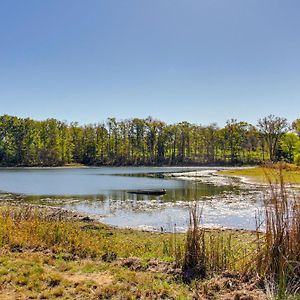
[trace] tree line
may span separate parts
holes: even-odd
[[[173,165],[244,164],[255,164],[269,160],[274,161],[283,160],[300,164],[300,118],[290,125],[285,118],[270,115],[261,119],[254,125],[233,119],[229,120],[224,127],[218,127],[215,123],[205,126],[183,122],[175,124],[169,124],[152,118],[140,119],[136,118],[125,120],[118,120],[114,118],[108,118],[106,122],[81,126],[76,122],[67,123],[52,118],[47,120],[39,121],[28,118],[20,118],[15,116],[3,115],[0,119],[0,166],[59,166],[76,163],[87,165]]]

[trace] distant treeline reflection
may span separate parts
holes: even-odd
[[[237,194],[239,193],[239,189],[235,187],[230,185],[226,186],[218,186],[210,184],[206,184],[198,182],[190,182],[186,181],[184,187],[180,188],[168,189],[165,195],[161,196],[149,195],[131,194],[126,191],[118,191],[120,190],[112,191],[108,191],[103,194],[96,195],[74,196],[24,196],[25,200],[34,203],[44,203],[46,202],[50,204],[56,205],[60,203],[70,203],[79,201],[80,202],[85,201],[94,203],[97,202],[102,202],[107,200],[120,201],[127,201],[129,200],[136,201],[159,200],[164,202],[193,201],[200,198],[205,199],[205,197],[210,197],[216,195],[222,194],[225,192],[233,192]]]

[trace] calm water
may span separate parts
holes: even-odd
[[[214,168],[169,168],[139,167],[135,168],[117,167],[104,167],[102,168],[83,168],[69,169],[65,168],[21,169],[0,169],[0,191],[5,192],[24,194],[26,201],[38,202],[50,205],[58,205],[71,210],[90,214],[108,224],[125,227],[135,227],[158,230],[164,229],[170,231],[176,226],[177,230],[184,230],[187,226],[189,202],[197,199],[203,209],[203,224],[207,226],[221,226],[235,228],[255,229],[255,214],[261,205],[261,191],[243,186],[234,179],[229,179],[225,177],[216,176]],[[130,190],[141,189],[163,189],[167,189],[167,194],[162,196],[133,195],[126,192]]]

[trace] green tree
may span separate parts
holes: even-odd
[[[270,115],[259,120],[258,123],[258,127],[262,137],[264,141],[265,141],[268,148],[269,156],[271,161],[275,161],[276,160],[275,153],[281,138],[287,131],[288,129],[288,124],[286,119],[285,118],[275,117],[274,115]]]
[[[300,119],[295,120],[292,124],[292,127],[300,138]]]
[[[281,143],[281,147],[282,151],[286,154],[284,155],[290,163],[294,161],[294,155],[296,155],[300,150],[300,140],[298,136],[295,133],[291,132],[287,132],[282,138]]]

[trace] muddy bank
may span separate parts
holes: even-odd
[[[23,210],[25,215],[27,211],[37,210],[40,214],[39,216],[47,220],[52,221],[71,221],[84,222],[90,225],[90,226],[102,224],[105,224],[102,220],[105,216],[93,215],[94,214],[78,213],[77,211],[73,211],[60,207],[45,205],[37,204],[33,204],[22,202],[22,196],[16,195],[14,196],[20,199],[17,200],[11,197],[11,194],[0,194],[0,207],[10,210],[16,208],[20,208]],[[181,231],[176,228],[172,231],[167,231],[160,227],[157,231],[155,228],[142,226],[136,227],[132,227],[128,226],[122,227],[106,224],[109,227],[116,229],[125,229],[134,231],[138,231],[161,234],[168,234],[176,232],[178,234],[184,234],[187,230]],[[213,227],[201,226],[205,231],[210,232],[230,232],[235,233],[237,232],[247,234],[251,234],[256,232],[255,230],[237,229],[231,228],[217,227]]]

